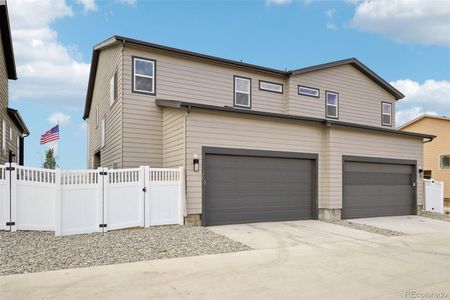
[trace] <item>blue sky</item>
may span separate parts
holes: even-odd
[[[86,127],[82,119],[92,46],[116,34],[199,52],[279,69],[292,69],[355,56],[408,96],[398,103],[397,120],[404,122],[424,112],[450,116],[450,2],[440,1],[375,0],[359,1],[296,1],[282,0],[260,1],[211,1],[77,0],[16,0],[8,2],[9,6],[19,80],[10,84],[10,106],[19,109],[32,133],[26,140],[25,160],[27,165],[40,166],[45,147],[39,145],[39,136],[59,120],[61,131],[61,138],[58,154],[59,166],[64,169],[86,168]]]

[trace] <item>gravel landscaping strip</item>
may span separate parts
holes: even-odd
[[[132,229],[117,231],[113,231],[103,234],[99,233],[59,237],[55,237],[53,232],[41,232],[21,231],[13,233],[0,231],[0,275],[25,273],[113,264],[168,258],[224,253],[251,250],[251,248],[241,243],[215,233],[204,227],[170,225],[168,226],[157,226],[146,229]]]
[[[400,236],[405,235],[405,233],[391,230],[373,226],[369,225],[351,222],[352,221],[342,220],[331,221],[329,220],[324,220],[322,221],[326,222],[347,227],[372,233],[379,234],[387,236]]]
[[[450,222],[450,215],[446,214],[437,213],[424,211],[421,214],[421,216],[430,218],[439,220],[444,221]]]

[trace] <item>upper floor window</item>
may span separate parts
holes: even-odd
[[[337,119],[339,115],[339,94],[334,92],[331,92],[327,91],[326,94],[326,117],[331,118],[335,118]]]
[[[116,71],[110,80],[110,97],[109,95],[110,101],[110,106],[112,106],[117,98],[118,94],[117,86],[118,84],[118,78],[117,71]]]
[[[101,148],[105,147],[106,141],[106,132],[105,119],[103,118],[101,122]]]
[[[97,129],[99,125],[99,107],[97,103],[95,113],[95,123]]]
[[[3,154],[6,154],[6,124],[4,120],[2,120],[2,150]]]
[[[392,126],[392,103],[382,102],[382,125],[387,126]]]
[[[156,61],[155,60],[133,57],[133,92],[143,93],[153,95],[155,95],[155,65]]]
[[[320,90],[319,89],[305,86],[299,85],[298,88],[298,94],[301,95],[308,96],[312,97],[319,98],[320,94]]]
[[[250,108],[251,106],[251,79],[249,78],[234,76],[234,105],[239,107],[243,107]]]
[[[441,155],[440,158],[440,168],[443,169],[450,169],[450,155]]]
[[[273,92],[283,94],[283,84],[276,83],[260,80],[259,83],[259,89],[265,91]]]

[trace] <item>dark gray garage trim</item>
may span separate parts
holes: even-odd
[[[313,203],[311,204],[312,210],[312,219],[318,219],[318,154],[276,151],[245,149],[227,148],[213,147],[202,147],[202,173],[204,177],[206,173],[206,155],[211,154],[233,156],[247,156],[256,157],[279,158],[286,158],[301,159],[312,160],[313,171],[312,180],[312,185],[311,189],[312,193],[312,199]],[[206,189],[204,181],[202,183],[202,226],[206,226]]]
[[[388,158],[371,157],[357,156],[353,156],[343,155],[342,160],[342,212],[343,218],[345,214],[344,210],[345,192],[345,181],[344,183],[345,163],[347,162],[351,162],[372,163],[394,165],[403,165],[412,167],[412,179],[416,184],[413,190],[413,197],[411,205],[411,214],[417,214],[417,160],[392,159]]]

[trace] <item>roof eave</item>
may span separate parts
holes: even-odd
[[[25,136],[29,136],[30,132],[23,119],[20,114],[18,110],[10,108],[7,108],[8,114],[11,119],[13,119],[13,121],[22,131],[22,132]]]
[[[0,26],[1,36],[6,64],[8,76],[8,79],[13,80],[17,80],[17,75],[15,62],[13,46],[9,19],[7,6],[6,1],[4,4],[0,4]]]
[[[375,131],[393,134],[403,135],[420,138],[434,139],[436,136],[432,135],[398,130],[365,125],[345,122],[333,120],[309,117],[275,113],[241,109],[226,106],[224,107],[202,104],[180,101],[175,100],[157,99],[156,104],[162,107],[194,109],[193,108],[208,110],[243,114],[250,115],[294,120],[306,122],[311,122],[321,124],[325,124],[329,126],[343,127],[366,130]]]

